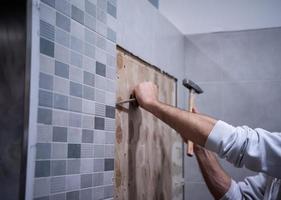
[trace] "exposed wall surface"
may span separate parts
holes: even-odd
[[[39,18],[34,17],[33,21],[38,21],[33,28],[40,36],[33,34],[34,38],[39,37],[40,46],[34,56],[38,57],[39,65],[34,65],[38,73],[32,74],[32,80],[37,80],[38,95],[32,98],[38,98],[38,105],[30,105],[37,108],[37,129],[30,132],[30,136],[36,133],[35,160],[29,159],[29,163],[35,162],[33,185],[33,191],[29,187],[27,199],[44,199],[78,199],[83,200],[113,198],[114,147],[115,129],[114,109],[115,104],[116,38],[116,12],[117,2],[113,0],[73,0],[69,1],[63,0],[40,0],[38,5],[34,0],[34,6],[39,12]],[[35,41],[33,49],[39,44]],[[35,148],[31,145],[30,150]]]
[[[281,114],[281,43],[281,28],[259,30],[208,34],[186,36],[186,75],[195,81],[202,87],[205,92],[198,97],[197,104],[199,111],[223,120],[234,125],[247,125],[253,128],[259,127],[272,131],[281,131],[281,126],[280,122]],[[192,200],[203,199],[210,199],[210,195],[202,181],[195,159],[186,159],[187,173],[186,179],[187,185],[187,197]],[[236,180],[240,180],[247,175],[252,173],[246,170],[240,169],[236,169],[224,161],[222,165]]]
[[[117,28],[117,44],[149,63],[156,66],[172,75],[178,79],[178,106],[184,107],[185,91],[181,85],[182,78],[184,77],[184,54],[184,37],[181,32],[176,29],[166,18],[161,15],[157,9],[146,0],[134,1],[136,0],[124,0],[118,1]]]

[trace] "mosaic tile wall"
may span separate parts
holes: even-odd
[[[113,194],[114,147],[115,129],[115,96],[116,48],[116,0],[41,0],[40,5],[40,65],[38,117],[34,188],[34,199],[39,200],[82,200],[111,199]]]

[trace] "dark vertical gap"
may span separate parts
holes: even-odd
[[[25,187],[26,159],[26,140],[24,136],[25,103],[25,92],[26,58],[26,1],[5,1],[1,2],[0,13],[0,152],[1,150],[0,159],[0,193],[1,199],[10,200],[24,199]]]

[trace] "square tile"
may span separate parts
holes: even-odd
[[[72,192],[67,192],[66,195],[66,200],[79,200],[79,198],[80,194],[79,196],[80,192],[78,191],[70,191]]]
[[[113,185],[109,185],[111,186],[105,186],[104,189],[104,196],[105,198],[109,198],[113,197],[114,188]]]
[[[71,176],[67,176],[66,179],[66,188],[68,191],[71,190],[76,190],[80,189],[81,182],[80,179],[80,175],[69,175]]]
[[[95,98],[95,90],[94,88],[83,85],[83,98],[90,100],[93,100],[94,102]]]
[[[89,57],[85,56],[83,58],[84,62],[83,69],[84,69],[89,72],[94,73],[95,73],[95,60]]]
[[[93,164],[94,172],[100,172],[104,171],[104,159],[94,159]]]
[[[81,173],[92,173],[93,171],[93,159],[88,159],[88,158],[86,159],[81,159]]]
[[[79,174],[80,172],[80,159],[70,159],[72,160],[67,160],[67,174]]]
[[[58,110],[53,110],[53,125],[57,126],[61,126],[65,127],[68,126],[68,113],[64,111]]]
[[[71,143],[81,143],[82,133],[81,128],[79,128],[69,127],[68,130],[69,130],[68,133],[68,142]]]
[[[84,24],[84,12],[80,9],[75,6],[72,5],[72,9],[70,10],[72,10],[71,15],[72,19],[73,19],[82,24]]]
[[[114,145],[105,145],[105,157],[108,158],[114,158],[115,150]]]
[[[92,187],[92,174],[85,174],[81,175],[81,188],[87,188]]]
[[[115,18],[116,18],[117,12],[117,10],[115,6],[108,2],[107,3],[107,13],[114,17]]]
[[[88,129],[93,129],[94,127],[94,117],[89,115],[84,115],[82,118],[82,127]]]
[[[105,171],[110,171],[114,170],[114,159],[105,159],[104,162],[105,167]]]
[[[106,37],[107,33],[107,26],[103,23],[97,20],[96,23],[96,29],[97,33],[105,37]]]
[[[70,84],[70,95],[78,97],[82,97],[82,85],[71,81]]]
[[[69,33],[59,28],[56,28],[55,31],[55,41],[60,44],[66,47],[69,47],[70,43],[70,38]]]
[[[56,25],[61,28],[68,32],[70,32],[70,25],[71,27],[70,19],[64,15],[61,14],[57,12],[56,15]]]
[[[71,51],[71,64],[80,68],[82,67],[83,63],[83,57],[80,53],[73,51]]]
[[[105,121],[105,130],[110,131],[115,131],[115,119],[106,118]]]
[[[105,136],[105,140],[106,142],[104,143],[109,144],[115,144],[115,132],[106,132]]]
[[[75,21],[76,20],[71,20],[71,32],[72,36],[76,37],[74,38],[78,38],[82,40],[83,40],[82,38],[84,37],[85,33],[84,34],[85,28],[82,24],[81,24]]]
[[[63,143],[53,143],[52,146],[52,154],[51,152],[52,156],[51,155],[52,159],[66,159],[67,155],[67,145]]]
[[[60,76],[64,78],[69,78],[69,65],[58,61],[55,61],[55,74],[58,76]]]
[[[87,129],[83,129],[82,132],[82,142],[85,143],[93,143],[94,137],[94,131],[92,130]]]
[[[62,94],[66,94],[68,95],[69,93],[69,89],[70,91],[69,87],[70,87],[69,81],[70,80],[59,77],[55,76],[54,79],[54,91]]]
[[[106,109],[106,117],[111,118],[115,118],[115,107],[111,106],[108,106],[107,104]]]
[[[50,24],[42,20],[40,20],[40,35],[52,41],[54,41],[55,30],[53,25]]]
[[[104,144],[105,142],[105,132],[104,131],[96,130],[94,133],[94,143],[97,144]]]
[[[70,61],[70,52],[69,48],[67,48],[59,44],[55,44],[55,58],[60,61],[65,63],[69,63]]]
[[[95,85],[95,75],[91,73],[84,71],[84,77],[83,75],[84,79],[83,77],[84,83],[84,84],[94,87]]]
[[[42,90],[39,90],[39,106],[52,107],[53,105],[53,94],[50,92]]]
[[[94,59],[95,57],[95,47],[94,46],[87,43],[85,43],[84,48],[84,55],[85,55]]]
[[[43,38],[40,38],[40,53],[47,55],[47,56],[54,57],[54,43],[50,41]]]
[[[68,109],[68,97],[64,95],[58,94],[55,93],[54,96],[54,108],[66,110]]]
[[[39,197],[48,196],[50,192],[50,179],[48,178],[35,178],[34,181],[34,197]]]
[[[103,145],[94,145],[94,157],[97,158],[102,158],[105,156],[104,152],[105,154],[105,146]]]
[[[85,143],[81,144],[81,158],[92,158],[93,156],[93,146],[92,144],[88,144]]]
[[[96,39],[96,43],[97,47],[102,48],[100,49],[106,50],[106,39],[103,37],[99,35],[97,35]]]
[[[87,200],[92,199],[92,188],[88,188],[90,189],[85,189],[80,191],[80,200]]]
[[[105,91],[97,89],[95,91],[96,93],[95,98],[96,102],[103,103],[105,103]]]
[[[83,109],[82,107],[83,113],[91,114],[94,115],[95,113],[95,105],[94,101],[87,100],[83,99]]]
[[[36,146],[36,158],[39,159],[50,159],[51,150],[51,146],[50,143],[37,143]]]
[[[109,79],[105,82],[107,82],[106,85],[106,90],[110,92],[115,93],[116,91],[116,85],[115,81]]]
[[[77,112],[82,112],[82,99],[74,97],[69,97],[69,110]]]
[[[47,124],[52,124],[52,110],[43,108],[38,108],[38,112],[37,121],[38,123]]]
[[[44,161],[36,161],[35,168],[35,177],[46,177],[50,176],[50,161],[48,160]]]
[[[70,16],[71,11],[71,7],[69,2],[65,0],[56,0],[55,4],[55,8],[59,11],[68,16]]]
[[[96,38],[95,40],[96,36],[96,33],[95,32],[88,29],[85,29],[85,41],[93,45],[97,44],[96,43]]]
[[[48,56],[46,56],[42,54],[40,54],[40,72],[46,73],[49,74],[54,74],[54,59]]]
[[[51,163],[51,175],[54,176],[65,175],[66,173],[66,160],[52,160]]]
[[[83,82],[83,73],[82,69],[75,67],[70,67],[70,80],[74,82],[81,83]]]
[[[94,31],[96,30],[96,18],[86,13],[85,16],[85,26],[90,29]]]
[[[96,103],[95,104],[95,114],[99,116],[105,117],[105,112],[106,108],[104,104]]]
[[[104,118],[99,117],[95,117],[95,129],[102,130],[104,130],[105,122]]]
[[[69,126],[74,127],[81,127],[82,119],[81,114],[75,113],[69,113]]]
[[[93,188],[93,195],[95,198],[95,200],[99,200],[104,199],[104,187],[102,186],[97,187]]]
[[[86,13],[87,13],[95,17],[96,15],[96,5],[91,2],[87,0],[85,2],[85,9]]]
[[[77,38],[78,37],[71,36],[71,49],[80,53],[83,54],[83,41]]]
[[[104,77],[106,76],[106,66],[103,64],[99,62],[96,62],[96,74],[98,74]]]
[[[68,158],[80,158],[81,156],[81,145],[79,144],[68,144]]]
[[[97,7],[103,10],[106,10],[106,5],[107,7],[106,1],[102,0],[96,0],[97,2]]]
[[[116,35],[116,32],[110,28],[107,28],[107,39],[111,40],[112,42],[116,43],[116,37],[117,39]]]
[[[97,75],[95,77],[95,87],[102,90],[106,90],[107,84],[106,79],[104,77]]]
[[[52,141],[52,127],[51,125],[39,124],[37,126],[37,142],[40,143],[48,143]]]
[[[53,77],[50,75],[44,73],[40,73],[39,80],[39,88],[50,90],[53,90]]]
[[[94,173],[93,176],[93,186],[99,186],[103,185],[103,173]]]
[[[115,106],[116,98],[116,94],[111,92],[106,92],[105,99],[105,103],[108,105]]]
[[[112,185],[113,184],[113,180],[114,172],[112,171],[108,171],[104,173],[104,177],[103,184],[106,185]]]
[[[54,126],[53,129],[53,141],[56,142],[67,142],[67,128],[65,127],[58,127]]]
[[[56,20],[55,10],[43,3],[40,3],[40,19],[42,19],[47,22],[51,24],[51,25],[55,25],[55,18]]]
[[[98,20],[105,24],[107,23],[107,15],[105,11],[101,9],[97,8],[96,17]]]

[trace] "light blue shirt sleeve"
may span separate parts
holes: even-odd
[[[224,158],[233,164],[237,167],[242,167],[244,166],[249,169],[258,172],[262,172],[270,176],[275,177],[281,179],[281,133],[272,133],[262,129],[252,129],[246,126],[238,127],[234,127],[222,121],[218,121],[211,132],[206,142],[205,147],[210,150],[217,153],[219,157]]]
[[[264,195],[266,188],[266,176],[260,173],[259,175],[248,177],[243,181],[237,183],[233,180],[232,179],[231,185],[228,191],[220,200],[251,200],[264,199]]]

